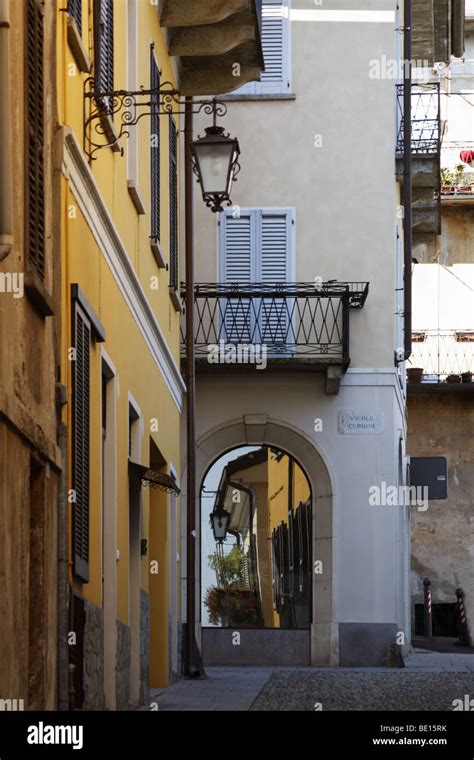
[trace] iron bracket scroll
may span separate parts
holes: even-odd
[[[181,492],[173,475],[169,475],[129,460],[129,475],[140,481],[142,487],[149,487],[153,489],[158,489],[169,494],[173,494],[178,497]]]
[[[155,115],[185,115],[185,104],[179,92],[171,82],[163,82],[158,89],[147,89],[143,86],[134,91],[120,90],[100,92],[96,90],[94,77],[90,77],[85,80],[84,87],[84,151],[90,161],[97,159],[95,153],[104,148],[114,148],[123,152],[119,142],[130,135],[130,128],[136,126],[143,118]],[[227,105],[215,98],[211,99],[192,99],[192,110],[194,114],[202,113],[213,116],[214,122],[227,114]]]

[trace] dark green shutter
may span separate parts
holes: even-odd
[[[29,264],[44,281],[45,274],[45,223],[44,192],[44,83],[43,76],[44,54],[44,37],[43,4],[40,0],[28,0],[27,11],[27,48],[26,71],[27,103],[27,186],[26,201],[27,209],[26,218],[27,258]]]
[[[170,213],[170,287],[176,291],[178,288],[178,177],[177,134],[175,120],[170,116],[169,131],[169,180],[170,184],[169,191]]]
[[[151,97],[152,108],[151,123],[151,229],[151,238],[156,241],[160,240],[160,146],[159,94],[153,94]],[[158,90],[160,83],[160,73],[155,58],[153,44],[150,49],[150,85],[152,90]]]
[[[72,430],[73,445],[72,456],[72,484],[75,494],[75,503],[73,503],[73,529],[74,573],[86,583],[89,579],[89,511],[90,425],[90,361],[91,327],[89,322],[76,302],[74,306],[73,320],[75,359],[73,366],[73,407]]]
[[[98,92],[109,92],[114,90],[114,36],[113,23],[114,19],[113,8],[113,0],[94,0],[94,29],[95,87]]]
[[[82,35],[82,0],[68,0],[68,4],[67,9],[68,13],[74,20],[77,26],[80,35]]]

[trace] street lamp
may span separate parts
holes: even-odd
[[[220,503],[217,508],[210,515],[210,522],[213,532],[215,541],[221,543],[225,540],[228,526],[230,522],[231,517],[230,513],[225,510]]]
[[[230,194],[233,180],[240,169],[238,161],[240,150],[238,140],[226,134],[223,127],[217,127],[214,119],[214,125],[205,129],[206,135],[195,140],[191,144],[191,151],[193,162],[193,169],[200,185],[204,202],[215,213],[223,210],[222,204],[231,205]]]

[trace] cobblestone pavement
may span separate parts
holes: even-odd
[[[207,668],[207,679],[183,680],[166,689],[152,692],[150,705],[146,708],[162,711],[315,711],[315,703],[321,703],[322,710],[397,711],[435,710],[451,711],[453,699],[464,700],[465,694],[474,699],[474,658],[468,654],[443,654],[425,651],[418,651],[407,657],[405,669],[367,668],[307,668],[235,667]]]
[[[436,672],[399,670],[387,673],[364,671],[318,671],[299,673],[288,671],[273,674],[251,707],[252,711],[313,711],[317,709],[325,711],[341,710],[348,711],[420,711],[452,711],[455,698],[464,701],[464,695],[474,693],[474,673],[451,671]]]

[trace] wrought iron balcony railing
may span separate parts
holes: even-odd
[[[441,143],[441,120],[440,97],[440,83],[432,83],[424,85],[412,84],[412,113],[411,117],[412,127],[412,137],[411,142],[413,155],[435,156],[439,154]],[[404,126],[403,99],[403,85],[397,85],[397,105],[398,113],[397,154],[403,154]]]
[[[362,308],[367,297],[369,284],[365,282],[354,283],[330,281],[322,284],[306,283],[247,284],[243,283],[222,284],[218,283],[196,284],[194,295],[195,323],[195,351],[197,360],[208,357],[210,347],[234,345],[257,345],[265,348],[269,360],[302,360],[327,363],[332,359],[349,361],[349,310]],[[187,293],[184,285],[181,294],[187,308]],[[183,355],[185,348],[185,335],[182,329],[182,343]]]
[[[423,382],[444,382],[448,376],[458,376],[460,381],[462,375],[469,373],[474,373],[474,331],[453,330],[440,331],[434,330],[422,330],[413,332],[412,354],[408,368],[413,367],[423,369]]]

